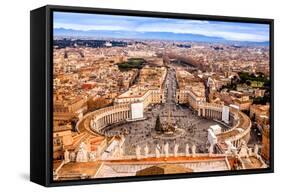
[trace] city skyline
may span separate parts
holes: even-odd
[[[270,36],[266,25],[240,23],[137,17],[69,13],[60,13],[54,12],[53,63],[53,163],[53,179],[57,181],[173,174],[186,174],[222,171],[234,171],[269,168],[271,159],[270,132],[271,83],[270,68],[270,46],[260,46]]]
[[[129,38],[138,38],[142,39],[146,38],[151,39],[154,35],[160,39],[177,40],[181,39],[186,40],[203,39],[203,41],[219,41],[256,42],[260,43],[269,41],[269,25],[265,24],[259,24],[235,22],[212,21],[202,20],[196,20],[161,18],[139,17],[131,16],[104,15],[80,13],[72,13],[54,12],[54,35],[67,35],[71,33],[77,36],[89,36],[94,35],[103,36],[103,34],[97,34],[98,31],[103,32],[105,37],[122,38],[126,37]]]

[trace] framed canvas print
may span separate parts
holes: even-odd
[[[57,6],[48,5],[31,11],[31,112],[30,175],[31,181],[47,186],[51,186],[149,180],[264,173],[273,172],[273,20],[266,19],[137,11]]]

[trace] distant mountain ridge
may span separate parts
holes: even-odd
[[[193,34],[176,33],[168,32],[144,32],[124,31],[120,31],[98,30],[86,30],[88,31],[81,30],[77,30],[61,28],[54,28],[54,36],[66,36],[81,37],[81,36],[97,38],[113,38],[136,39],[159,40],[164,40],[187,41],[199,42],[220,43],[227,43],[245,45],[252,45],[269,46],[269,41],[261,42],[238,41],[232,41],[219,37],[212,37],[203,35]]]

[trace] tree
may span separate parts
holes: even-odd
[[[162,125],[161,124],[159,115],[158,114],[156,121],[155,127],[155,131],[160,132],[162,131]]]
[[[251,86],[251,81],[250,80],[246,80],[246,85]]]

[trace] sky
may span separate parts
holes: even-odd
[[[54,28],[61,28],[86,31],[93,30],[124,31],[137,32],[143,33],[144,32],[169,32],[179,34],[193,34],[202,35],[210,37],[220,37],[232,41],[241,41],[260,42],[269,41],[269,24],[264,24],[244,23],[216,21],[198,20],[175,19],[163,18],[140,17],[132,16],[119,16],[95,14],[79,13],[58,12],[54,12]]]

